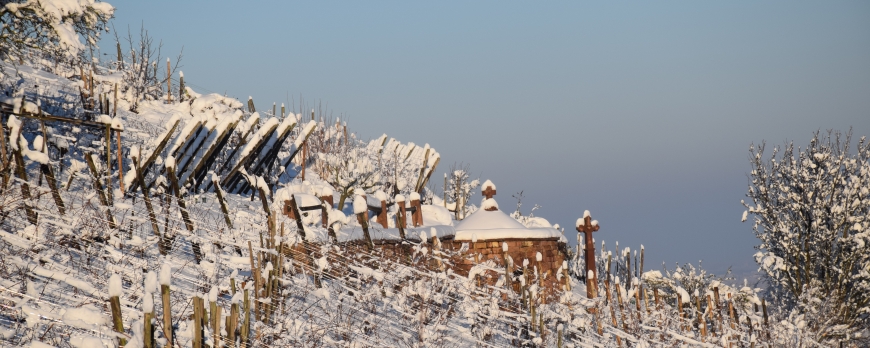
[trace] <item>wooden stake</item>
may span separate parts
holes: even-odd
[[[171,69],[170,60],[171,59],[167,58],[167,67],[166,71],[167,81],[167,103],[171,103],[172,102],[171,95]]]
[[[202,297],[194,296],[192,300],[194,309],[193,318],[193,335],[192,344],[193,348],[203,348],[203,339],[202,334],[203,330],[202,325],[203,315],[204,317],[202,302]]]
[[[111,175],[112,175],[112,160],[111,152],[112,144],[111,129],[109,124],[106,124],[105,128],[106,152],[105,151],[106,159],[106,169],[105,173],[106,187],[106,191],[108,202],[108,206],[113,206],[113,201],[114,201]]]
[[[374,245],[370,235],[368,225],[367,212],[357,214],[357,218],[362,228],[364,234],[365,244],[368,251],[372,251],[374,249]]]
[[[121,132],[115,132],[117,141],[117,157],[119,176],[119,186],[123,196],[125,193],[124,180],[124,176],[122,162]]]
[[[172,318],[171,314],[170,293],[170,284],[161,284],[161,292],[163,311],[163,331],[166,338],[169,346],[174,346],[173,341],[173,337]]]
[[[99,179],[99,173],[95,167],[95,163],[93,159],[92,154],[86,152],[85,157],[88,166],[94,179],[93,180],[94,187],[97,192],[97,195],[102,205],[108,207],[109,205],[106,197],[101,183]],[[108,209],[106,210],[107,216],[107,220],[111,229],[115,229],[116,227],[113,217],[111,213]]]
[[[702,335],[702,342],[706,342],[706,338],[707,334],[706,325],[705,321],[703,317],[703,313],[701,310],[700,300],[700,296],[695,296],[697,313],[696,316],[698,320],[698,325]]]
[[[124,333],[123,322],[121,312],[119,296],[111,296],[110,299],[110,304],[112,315],[113,320],[114,330],[119,333]],[[124,337],[119,338],[120,346],[124,346],[127,342]]]

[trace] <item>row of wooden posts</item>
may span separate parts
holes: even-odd
[[[731,293],[727,293],[727,313],[723,315],[723,306],[718,287],[713,287],[713,298],[709,295],[693,295],[696,315],[695,321],[700,332],[702,341],[706,342],[709,336],[716,337],[716,332],[724,332],[724,318],[730,318],[729,326],[733,331],[740,324],[736,317]],[[595,248],[592,233],[598,231],[600,226],[592,220],[590,215],[586,214],[583,218],[585,224],[577,226],[577,231],[585,234],[585,253],[587,281],[587,297],[591,299],[597,298],[598,282],[595,263]],[[604,280],[604,287],[606,294],[606,304],[610,309],[611,323],[613,327],[618,328],[617,317],[612,301],[612,294],[611,283],[616,294],[623,330],[628,330],[628,320],[625,311],[627,304],[623,304],[623,298],[619,284],[620,277],[611,275],[611,255],[608,255],[606,268],[607,274]],[[651,312],[649,305],[648,289],[644,289],[642,281],[633,282],[635,299],[637,321],[640,322],[642,314],[641,301],[645,304],[645,311],[648,316]],[[676,305],[680,318],[680,331],[691,331],[691,324],[684,311],[682,295],[677,294]],[[653,295],[656,309],[662,311],[663,307],[658,288],[653,288]],[[764,328],[768,329],[768,317],[766,304],[763,298],[761,302],[762,307]],[[644,249],[641,248],[639,278],[643,273]],[[752,320],[747,316],[747,326],[751,336],[753,329]],[[630,278],[630,255],[626,259],[628,273],[625,278]],[[602,325],[600,320],[596,320],[598,334],[602,335]],[[597,319],[601,316],[593,307],[590,311]],[[708,335],[706,317],[712,324],[711,329]],[[617,345],[622,346],[622,338],[616,334]],[[736,336],[732,336],[729,342],[729,347],[733,346]],[[701,302],[706,300],[706,310],[702,310]],[[663,318],[661,316],[657,322],[661,325]],[[754,312],[758,312],[757,304]],[[769,340],[769,331],[766,335]],[[754,347],[754,342],[750,344]]]

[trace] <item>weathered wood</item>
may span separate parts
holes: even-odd
[[[65,215],[65,206],[62,198],[59,193],[56,181],[50,165],[46,164],[40,164],[40,169],[48,184],[50,189],[57,208],[60,214],[61,215]]]
[[[228,208],[222,189],[219,184],[215,186],[215,192],[218,199],[221,210],[223,214],[228,227],[232,230],[233,226]]]
[[[406,210],[406,204],[403,195],[401,200],[397,199],[396,203],[398,208],[396,216],[397,220],[396,226],[398,227],[401,239],[404,240],[406,239],[405,228],[407,223]]]
[[[151,222],[153,233],[160,239],[160,243],[157,244],[162,255],[167,255],[167,250],[163,238],[161,234],[151,200],[148,188],[144,184],[144,178],[140,175],[141,171],[138,161],[138,157],[133,157],[134,168],[137,175],[136,179],[139,183],[149,216],[149,221]]]
[[[296,121],[290,125],[285,127],[281,134],[277,134],[277,131],[270,133],[269,139],[265,142],[263,148],[259,150],[261,155],[251,159],[253,162],[249,169],[252,174],[262,176],[277,158],[283,144],[290,135],[296,125]],[[250,185],[243,182],[241,187],[235,191],[243,194],[247,193],[250,188]],[[263,150],[267,150],[263,155]],[[268,146],[268,149],[264,148]]]
[[[120,301],[118,296],[111,296],[110,299],[110,306],[112,315],[113,325],[114,330],[119,333],[124,333],[123,321],[121,311],[120,305]],[[127,341],[124,337],[119,337],[120,346],[126,345]]]
[[[219,133],[213,132],[214,139],[211,133],[205,141],[206,150],[202,156],[194,156],[191,161],[199,159],[191,170],[185,172],[182,178],[182,183],[187,184],[191,179],[197,181],[197,186],[199,186],[199,182],[203,181],[206,173],[211,165],[215,160],[217,156],[226,144],[231,135],[234,131],[241,118],[237,118],[232,121]]]
[[[432,174],[436,169],[438,165],[440,162],[440,156],[435,159],[435,160],[419,188],[417,190],[418,193],[422,193],[423,188],[425,188]],[[445,193],[445,199],[444,201],[446,205],[446,191]],[[446,179],[445,181],[445,188],[446,186]]]
[[[148,172],[152,163],[157,159],[159,155],[163,150],[171,138],[179,123],[180,119],[175,117],[172,125],[162,138],[158,144],[145,161],[140,163],[141,167],[141,171],[137,170],[137,175],[142,177],[143,181]],[[131,186],[130,191],[136,191],[138,183],[134,182]]]
[[[357,218],[362,228],[364,235],[365,244],[368,251],[374,250],[374,245],[370,235],[367,216],[367,212],[364,212],[357,214]]]
[[[97,170],[91,153],[86,153],[85,157],[88,167],[90,170],[93,177],[93,181],[94,187],[97,192],[97,195],[102,206],[109,207],[108,203],[101,184],[99,178],[99,173]],[[106,208],[107,220],[109,225],[111,229],[115,229],[116,227],[113,217],[110,210]]]
[[[145,312],[143,316],[144,326],[144,348],[156,348],[154,342],[154,327],[151,320],[155,317],[153,312]],[[150,294],[146,294],[146,296],[150,296]]]
[[[37,224],[38,218],[38,214],[33,209],[31,205],[31,195],[29,181],[26,173],[26,169],[22,154],[21,153],[21,144],[14,150],[14,156],[16,163],[16,171],[18,176],[21,181],[20,187],[21,189],[23,201],[23,206],[29,223],[35,225]]]
[[[172,317],[171,313],[170,292],[170,284],[161,284],[161,295],[163,310],[163,333],[166,338],[169,345],[174,346],[173,341]]]
[[[117,158],[119,177],[119,184],[122,195],[125,195],[124,176],[123,171],[122,160],[121,133],[116,131],[117,147]]]
[[[180,208],[182,217],[186,227],[190,232],[194,232],[195,228],[190,218],[186,203],[185,202],[181,193],[177,178],[173,167],[166,167],[166,171],[168,175],[170,180],[171,188],[176,199],[176,202]]]
[[[303,223],[301,219],[301,213],[299,210],[298,205],[295,199],[295,195],[291,195],[289,203],[292,214],[293,213],[297,226],[297,232],[304,242],[306,239],[306,235]]]
[[[297,154],[299,152],[300,148],[304,146],[304,145],[307,141],[309,137],[316,129],[316,127],[313,127],[309,133],[305,134],[301,134],[302,140],[299,147],[294,148],[291,152],[290,156],[287,157],[281,165],[281,166],[286,168]]]
[[[105,170],[106,170],[105,176],[106,184],[106,193],[109,205],[109,206],[113,206],[114,201],[113,192],[113,186],[111,177],[112,175],[112,162],[111,149],[112,147],[111,128],[110,124],[106,124],[105,127],[106,166]]]
[[[166,77],[167,85],[167,103],[171,103],[172,102],[171,93],[171,64],[169,58],[167,58],[167,64],[166,73],[167,79]]]
[[[232,192],[236,192],[233,189],[239,181],[243,179],[243,177],[239,170],[249,163],[252,155],[259,153],[268,138],[269,135],[274,132],[278,125],[277,121],[276,123],[272,124],[262,133],[267,135],[260,138],[257,142],[252,145],[252,151],[243,156],[238,159],[226,176],[226,180],[224,182],[225,187]],[[262,127],[259,131],[263,131]]]
[[[193,306],[193,326],[193,333],[192,344],[193,348],[203,348],[203,339],[202,334],[203,330],[202,325],[203,315],[204,317],[202,302],[202,298],[195,296],[192,300]]]
[[[420,192],[420,186],[423,180],[425,171],[428,165],[429,154],[431,150],[431,148],[426,148],[423,158],[423,164],[420,170],[417,181],[416,182],[414,188],[415,192]]]

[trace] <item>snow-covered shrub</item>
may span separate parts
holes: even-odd
[[[870,324],[870,145],[863,136],[859,141],[856,154],[851,154],[851,132],[845,134],[829,131],[826,136],[816,132],[807,147],[794,149],[794,143],[789,143],[783,148],[776,147],[768,160],[764,159],[765,144],[750,146],[752,168],[744,222],[749,214],[753,214],[753,230],[761,243],[755,256],[763,275],[770,285],[768,298],[780,304],[783,311],[799,308],[819,337],[829,339],[844,339]]]

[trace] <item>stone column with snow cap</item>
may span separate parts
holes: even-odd
[[[376,199],[380,202],[380,210],[377,217],[377,222],[381,224],[384,228],[388,228],[387,211],[386,206],[386,202],[387,198],[385,192],[379,190],[374,193]]]
[[[414,227],[423,226],[423,218],[421,202],[420,203],[421,198],[418,192],[412,192],[410,196],[411,204],[415,209],[413,216],[413,221]]]
[[[485,198],[481,206],[487,211],[498,211],[498,206],[493,197],[496,193],[496,187],[489,179],[483,183],[481,193]]]
[[[592,233],[599,230],[598,220],[592,220],[590,212],[586,210],[582,218],[578,219],[576,223],[576,228],[578,232],[584,233],[585,245],[585,257],[587,274],[587,294],[588,298],[593,298],[596,296],[597,280],[595,261],[595,251],[594,242],[592,237]]]

